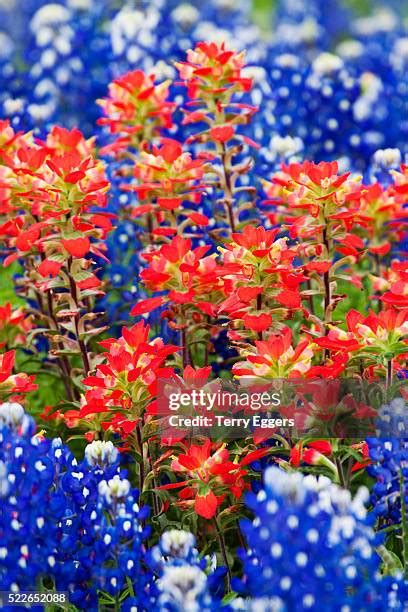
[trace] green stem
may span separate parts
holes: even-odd
[[[387,363],[386,382],[386,386],[387,390],[391,387],[392,383],[393,375],[393,363],[391,358]]]
[[[72,276],[70,271],[72,262],[72,258],[70,258],[68,264],[68,274],[70,289],[71,296],[74,302],[77,309],[77,312],[74,317],[74,321],[75,333],[84,367],[85,375],[88,375],[91,369],[86,346],[84,342],[80,337],[79,328],[80,309],[77,292],[76,284]]]
[[[227,154],[225,143],[223,143],[220,148],[219,152],[223,171],[223,179],[221,183],[221,187],[224,192],[224,200],[231,232],[232,233],[236,232],[236,227],[233,208],[234,200],[232,190],[230,171],[227,164]]]
[[[257,297],[257,310],[260,311],[262,310],[262,294],[259,294]],[[260,331],[258,333],[258,339],[262,341],[263,339],[263,333],[264,332]]]
[[[73,401],[80,398],[78,393],[75,398],[76,390],[73,390],[70,383],[71,379],[71,375],[69,361],[65,355],[62,355],[56,359],[58,365],[61,371],[63,383],[66,391],[67,397],[69,401]],[[60,333],[62,332],[59,328],[58,322],[54,314],[52,296],[51,291],[47,291],[47,297],[48,315],[52,321],[54,325],[56,330]],[[59,350],[63,350],[65,348],[61,342],[57,342],[57,346]]]
[[[150,472],[153,473],[153,486],[156,490],[157,484],[157,483],[156,479],[154,475],[154,469],[153,462],[150,445],[147,442],[147,454]],[[152,494],[153,508],[155,516],[158,516],[160,511],[157,497],[155,493]]]
[[[342,464],[339,458],[337,457],[336,456],[335,461],[335,462],[340,483],[343,488],[347,488],[347,484],[344,475]]]
[[[311,314],[314,315],[315,315],[314,304],[313,299],[313,295],[309,295],[308,297],[310,309]],[[307,286],[307,287],[309,291],[312,290],[312,283],[310,278],[306,280]]]
[[[224,537],[219,527],[218,522],[216,516],[214,516],[213,520],[216,531],[221,553],[223,558],[223,560],[227,569],[227,592],[230,592],[231,588],[231,580],[232,576],[231,569],[228,559],[225,542]]]
[[[324,320],[326,325],[331,322],[331,313],[330,309],[331,299],[330,274],[330,267],[324,274],[323,281],[324,279],[324,288],[325,292],[324,297]],[[327,229],[326,226],[323,230],[323,242],[325,246],[327,252],[327,256],[330,257],[331,253],[330,242],[327,235]]]
[[[183,364],[183,368],[184,368],[189,365],[191,365],[191,358],[188,345],[186,328],[184,327],[183,327],[180,332],[181,336],[182,352]]]
[[[39,311],[42,315],[48,319],[51,328],[61,334],[61,330],[54,312],[53,297],[52,290],[47,290],[46,293],[45,303],[44,303],[42,294],[35,288],[34,290]],[[78,392],[71,385],[71,370],[68,358],[64,355],[56,356],[56,363],[61,373],[62,382],[63,382],[68,401],[72,402],[79,398]],[[57,349],[62,350],[64,349],[62,342],[56,343]],[[42,262],[45,258],[45,254],[41,254]]]
[[[332,297],[331,292],[331,287],[330,268],[323,274],[324,292],[324,315],[325,335],[327,335],[329,331],[329,325],[331,322],[331,301]],[[323,239],[323,243],[326,249],[328,258],[332,257],[331,256],[331,242],[328,236],[328,229],[325,225],[322,235]],[[324,362],[328,359],[330,353],[328,349],[324,349]]]
[[[140,496],[142,495],[144,486],[145,478],[144,458],[143,449],[142,433],[141,432],[140,425],[137,425],[136,430],[136,434],[138,446],[139,451],[141,459],[139,465],[139,482]]]

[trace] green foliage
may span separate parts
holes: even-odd
[[[28,395],[26,408],[29,413],[35,417],[42,413],[45,407],[50,405],[54,406],[59,402],[65,400],[64,387],[61,378],[57,372],[50,368],[44,368],[44,362],[45,354],[28,354],[19,349],[16,356],[16,371],[25,372],[29,374],[35,374],[36,378],[35,382],[38,386],[38,389]]]
[[[13,306],[17,307],[25,304],[24,300],[23,300],[16,295],[14,286],[13,277],[21,271],[21,266],[16,262],[5,269],[2,265],[0,268],[0,305],[10,302]]]
[[[357,310],[362,313],[365,313],[368,309],[369,306],[375,310],[375,302],[370,302],[368,298],[371,289],[368,285],[367,278],[363,278],[363,287],[361,289],[349,282],[339,282],[338,284],[337,293],[344,296],[344,299],[342,299],[333,311],[333,320],[344,320],[348,312],[353,309]]]

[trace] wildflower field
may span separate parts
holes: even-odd
[[[0,608],[143,612],[323,612],[408,611],[408,109],[408,9],[402,1],[280,0],[275,1],[191,0],[0,0]]]

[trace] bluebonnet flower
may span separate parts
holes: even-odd
[[[355,23],[353,38],[342,43],[338,48],[338,52],[346,59],[350,67],[361,74],[362,92],[356,111],[358,115],[370,115],[371,126],[366,137],[376,142],[378,148],[396,147],[401,149],[404,155],[407,153],[406,140],[408,125],[406,116],[408,104],[408,85],[406,73],[408,59],[407,33],[397,16],[389,11],[383,12]]]
[[[26,435],[33,434],[35,429],[35,425],[33,421],[25,412],[23,407],[18,402],[6,402],[1,404],[0,405],[0,428],[3,427],[22,435]]]
[[[255,138],[260,138],[262,146],[258,168],[262,175],[275,169],[281,161],[286,161],[296,155],[319,161],[324,160],[342,159],[344,164],[363,171],[377,148],[397,146],[391,132],[390,122],[387,126],[377,111],[379,104],[387,104],[383,94],[383,85],[381,79],[373,73],[363,72],[338,55],[324,51],[308,62],[294,53],[271,55],[268,72],[271,94],[262,104],[262,112],[255,115],[253,130]]]
[[[72,603],[77,605],[85,598],[91,602],[96,602],[96,594],[98,589],[103,591],[116,598],[126,586],[126,578],[143,590],[144,581],[146,577],[140,569],[142,554],[141,542],[148,536],[148,530],[141,527],[141,522],[147,518],[148,508],[139,509],[137,491],[133,489],[118,465],[117,460],[117,452],[111,443],[95,441],[85,451],[86,460],[79,464],[71,457],[66,469],[60,473],[61,492],[64,496],[64,512],[60,525],[59,544],[55,556],[56,565],[55,569],[56,583],[59,588],[69,590]]]
[[[250,549],[240,553],[244,570],[243,580],[236,580],[233,587],[243,595],[267,599],[271,610],[346,610],[379,610],[392,609],[389,593],[397,579],[382,579],[380,575],[380,559],[374,550],[377,540],[371,525],[372,521],[365,508],[369,492],[362,487],[353,499],[350,493],[322,477],[318,479],[298,473],[287,473],[273,466],[264,473],[265,486],[257,495],[251,494],[248,498],[248,504],[256,516],[253,521],[246,520],[242,522],[242,528]],[[394,609],[403,609],[403,600],[393,599]]]
[[[95,441],[86,448],[84,461],[78,462],[60,440],[47,441],[39,435],[33,437],[34,423],[17,404],[0,405],[0,490],[1,502],[0,525],[0,589],[7,590],[35,589],[41,580],[50,581],[58,590],[70,592],[70,602],[81,607],[97,608],[97,590],[103,591],[113,598],[117,598],[130,580],[139,593],[141,605],[151,573],[141,571],[141,560],[144,554],[142,544],[149,532],[143,525],[148,513],[148,507],[139,508],[137,491],[133,489],[118,463],[118,454],[111,442]]]
[[[281,50],[299,50],[310,53],[317,48],[326,48],[349,29],[351,13],[340,0],[331,0],[324,2],[317,0],[279,0],[276,5],[274,19],[275,32],[274,43]]]
[[[109,37],[104,29],[104,23],[111,18],[109,2],[104,0],[101,2],[67,0],[63,3],[45,3],[33,14],[28,25],[28,43],[25,48],[26,59],[31,92],[27,91],[29,102],[28,110],[33,124],[47,127],[50,123],[59,122],[67,127],[80,126],[85,134],[91,134],[98,114],[95,100],[103,93],[107,77],[105,65],[101,63],[100,58],[108,56],[110,47]]]
[[[387,404],[381,405],[378,411],[378,416],[376,421],[377,435],[380,438],[398,437],[403,439],[408,437],[408,406],[406,401],[401,397],[395,397]]]
[[[371,438],[367,439],[369,455],[373,463],[367,467],[367,471],[376,480],[371,490],[371,500],[374,515],[379,518],[381,528],[401,523],[401,508],[402,494],[406,505],[408,502],[408,439],[399,430],[407,425],[406,403],[400,399],[393,399],[388,406],[384,407],[382,413],[383,418],[380,427],[381,434],[387,436],[391,431],[394,437]]]
[[[204,5],[194,0],[190,3],[177,0],[170,2],[159,0],[137,2],[137,9],[130,0],[121,6],[114,0],[60,0],[53,2],[42,0],[29,0],[17,8],[12,1],[9,7],[0,10],[4,26],[2,53],[6,64],[2,70],[3,56],[0,60],[0,75],[3,90],[0,100],[3,113],[24,129],[36,128],[45,129],[51,124],[59,122],[68,127],[79,126],[86,135],[91,135],[99,113],[94,101],[104,95],[109,82],[120,74],[136,67],[148,70],[154,68],[159,77],[161,70],[175,77],[171,61],[182,57],[185,51],[197,41],[217,35],[219,39],[241,39],[243,45],[254,44],[258,37],[258,29],[254,26],[250,27],[250,2],[237,4],[228,0],[212,0]]]
[[[374,152],[380,148],[400,148],[404,157],[407,151],[406,141],[408,100],[407,65],[408,50],[406,30],[398,16],[388,9],[361,19],[351,19],[338,3],[305,2],[301,0],[282,0],[278,5],[275,18],[274,35],[266,58],[262,63],[259,84],[254,93],[263,111],[255,117],[254,136],[262,142],[260,172],[270,171],[279,160],[282,141],[273,142],[273,136],[297,138],[302,142],[301,156],[319,161],[343,158],[352,168],[360,171],[366,169]],[[332,27],[341,30],[341,42]],[[294,154],[290,143],[288,153]]]
[[[397,148],[388,148],[386,149],[378,149],[374,154],[370,165],[367,172],[368,181],[372,183],[378,182],[385,187],[391,184],[393,181],[392,170],[399,170],[402,160],[401,151]]]
[[[195,537],[189,532],[174,529],[164,533],[161,538],[159,544],[149,551],[146,560],[150,568],[158,578],[153,591],[156,598],[156,609],[165,612],[182,612],[186,610],[193,612],[204,611],[213,612],[221,607],[220,595],[216,594],[226,572],[225,568],[214,568],[210,559],[204,557],[200,558],[198,551],[195,546]]]
[[[160,610],[172,612],[181,612],[184,610],[210,612],[215,609],[210,595],[207,589],[207,577],[205,573],[196,566],[184,566],[166,565],[162,575],[158,581],[157,586],[160,592],[157,602]]]
[[[171,60],[182,59],[188,49],[194,47],[196,42],[208,39],[220,41],[224,40],[228,44],[239,40],[242,47],[250,47],[249,51],[250,55],[253,47],[253,59],[258,58],[262,52],[257,42],[259,31],[251,22],[250,13],[250,2],[236,2],[229,0],[212,0],[204,5],[196,0],[191,0],[186,2],[177,0],[172,1],[154,0],[139,3],[136,8],[129,2],[117,13],[113,20],[111,28],[112,50],[112,60],[116,72],[125,72],[132,68],[140,68],[148,72],[152,71],[160,78],[173,78],[177,75]]]
[[[85,457],[89,465],[102,467],[117,463],[116,462],[118,457],[118,450],[116,449],[111,441],[102,441],[96,440],[86,446],[85,451]]]
[[[282,54],[271,59],[271,68],[269,74],[271,94],[267,113],[262,112],[255,116],[255,135],[262,132],[262,147],[261,154],[274,170],[283,161],[287,161],[295,155],[318,160],[351,157],[354,148],[360,145],[359,130],[353,115],[353,106],[359,97],[359,83],[348,71],[342,59],[336,55],[324,52],[320,54],[309,64],[294,54]],[[263,166],[260,171],[266,172],[268,166]]]
[[[195,546],[196,544],[194,535],[189,532],[182,530],[173,529],[168,531],[163,534],[158,545],[154,547],[149,553],[148,558],[151,567],[158,573],[162,573],[166,564],[167,559],[171,559],[172,563],[177,566],[194,565],[203,570],[206,568],[206,559],[200,559],[198,551]]]
[[[5,416],[0,425],[0,565],[0,590],[18,591],[35,587],[37,578],[47,571],[48,559],[54,550],[57,539],[58,523],[50,503],[51,494],[54,478],[54,472],[52,462],[48,456],[49,443],[44,444],[31,437],[30,433],[24,435],[21,426],[27,432],[25,425],[27,421],[23,411],[9,405],[2,405],[0,411]],[[31,433],[35,425],[31,421]]]

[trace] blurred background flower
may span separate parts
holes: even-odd
[[[11,117],[15,127],[43,129],[57,121],[68,127],[77,126],[90,135],[100,112],[93,101],[105,95],[109,81],[125,72],[137,68],[155,72],[157,78],[173,78],[177,74],[171,62],[181,59],[186,50],[200,40],[209,39],[226,42],[248,50],[247,57],[257,84],[253,94],[253,103],[262,104],[263,112],[252,129],[263,147],[258,158],[262,167],[269,170],[275,163],[298,154],[317,160],[343,157],[358,170],[366,170],[376,149],[399,148],[405,155],[408,126],[408,83],[407,78],[408,36],[403,2],[352,1],[258,0],[251,1],[211,0],[204,5],[197,1],[163,0],[118,2],[114,0],[62,0],[50,3],[43,0],[13,1],[2,0],[0,4],[1,30],[0,78],[2,83],[0,101],[1,115]]]

